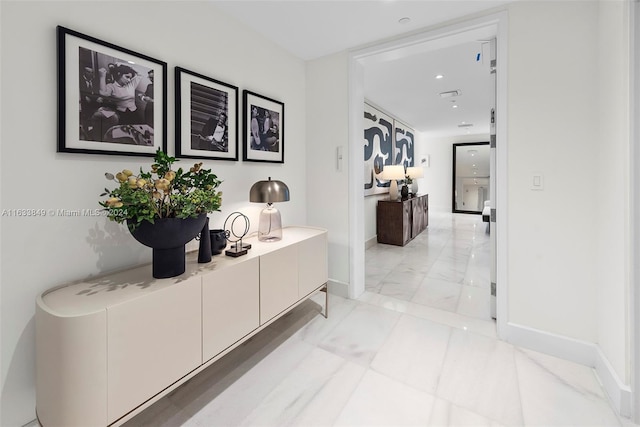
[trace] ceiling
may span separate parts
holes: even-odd
[[[414,46],[410,49],[363,58],[365,81],[365,98],[403,121],[418,131],[433,137],[473,134],[488,134],[491,86],[488,68],[488,45],[480,41],[492,37],[485,29],[464,35],[444,44],[425,43]],[[511,1],[477,0],[382,0],[377,1],[359,0],[242,0],[230,1],[212,0],[216,6],[265,37],[300,58],[310,60],[338,52],[363,46],[404,34],[415,33],[426,27],[503,5]],[[454,98],[440,98],[439,92],[459,90],[462,95]],[[409,18],[409,23],[400,23],[401,18]],[[437,74],[444,75],[442,79],[434,79]],[[473,127],[458,127],[464,123]]]

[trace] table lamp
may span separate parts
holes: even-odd
[[[398,189],[397,180],[401,180],[405,178],[405,171],[403,165],[386,165],[383,170],[381,174],[381,178],[385,180],[390,180],[389,199],[393,201],[398,200]]]
[[[267,180],[257,181],[250,189],[250,202],[263,203],[267,203],[267,207],[261,211],[259,221],[258,240],[269,242],[281,240],[282,236],[282,225],[280,212],[273,206],[273,203],[289,201],[290,197],[289,190],[286,184],[278,180],[272,180],[270,176]]]
[[[422,178],[424,175],[424,169],[421,167],[407,167],[406,174],[411,180],[412,182],[411,193],[416,194],[417,194],[418,190],[418,185],[417,178]]]

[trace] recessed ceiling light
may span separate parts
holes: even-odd
[[[398,20],[400,21],[397,21],[401,24],[407,24],[412,20],[408,17],[404,17]]]
[[[440,74],[439,74],[435,76],[435,79],[440,79],[444,78],[444,75]]]
[[[453,106],[452,104],[452,108],[456,109],[457,107],[458,109],[458,105],[454,104]]]

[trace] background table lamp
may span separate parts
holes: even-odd
[[[274,241],[281,240],[282,236],[282,225],[280,212],[273,206],[273,203],[289,201],[290,197],[289,190],[286,184],[278,180],[271,180],[270,176],[267,181],[264,180],[256,182],[250,189],[250,202],[263,203],[267,203],[267,207],[261,211],[259,220],[258,239],[261,241]]]
[[[389,196],[389,200],[398,200],[398,189],[397,180],[401,180],[405,179],[405,171],[403,165],[385,165],[381,175],[382,179],[391,181],[390,185]]]
[[[417,194],[418,190],[418,184],[417,180],[418,178],[422,178],[424,175],[424,169],[421,167],[407,167],[406,173],[408,177],[412,180],[411,192],[415,194]]]

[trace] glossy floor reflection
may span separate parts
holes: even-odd
[[[368,250],[366,256],[366,292],[356,301],[330,295],[330,316],[327,320],[320,314],[325,295],[319,295],[304,303],[184,385],[128,422],[127,426],[511,426],[632,426],[628,420],[619,418],[611,408],[592,369],[563,360],[520,348],[496,339],[495,324],[488,312],[488,237],[480,216],[441,214],[431,214],[429,228],[404,248],[380,244]]]

